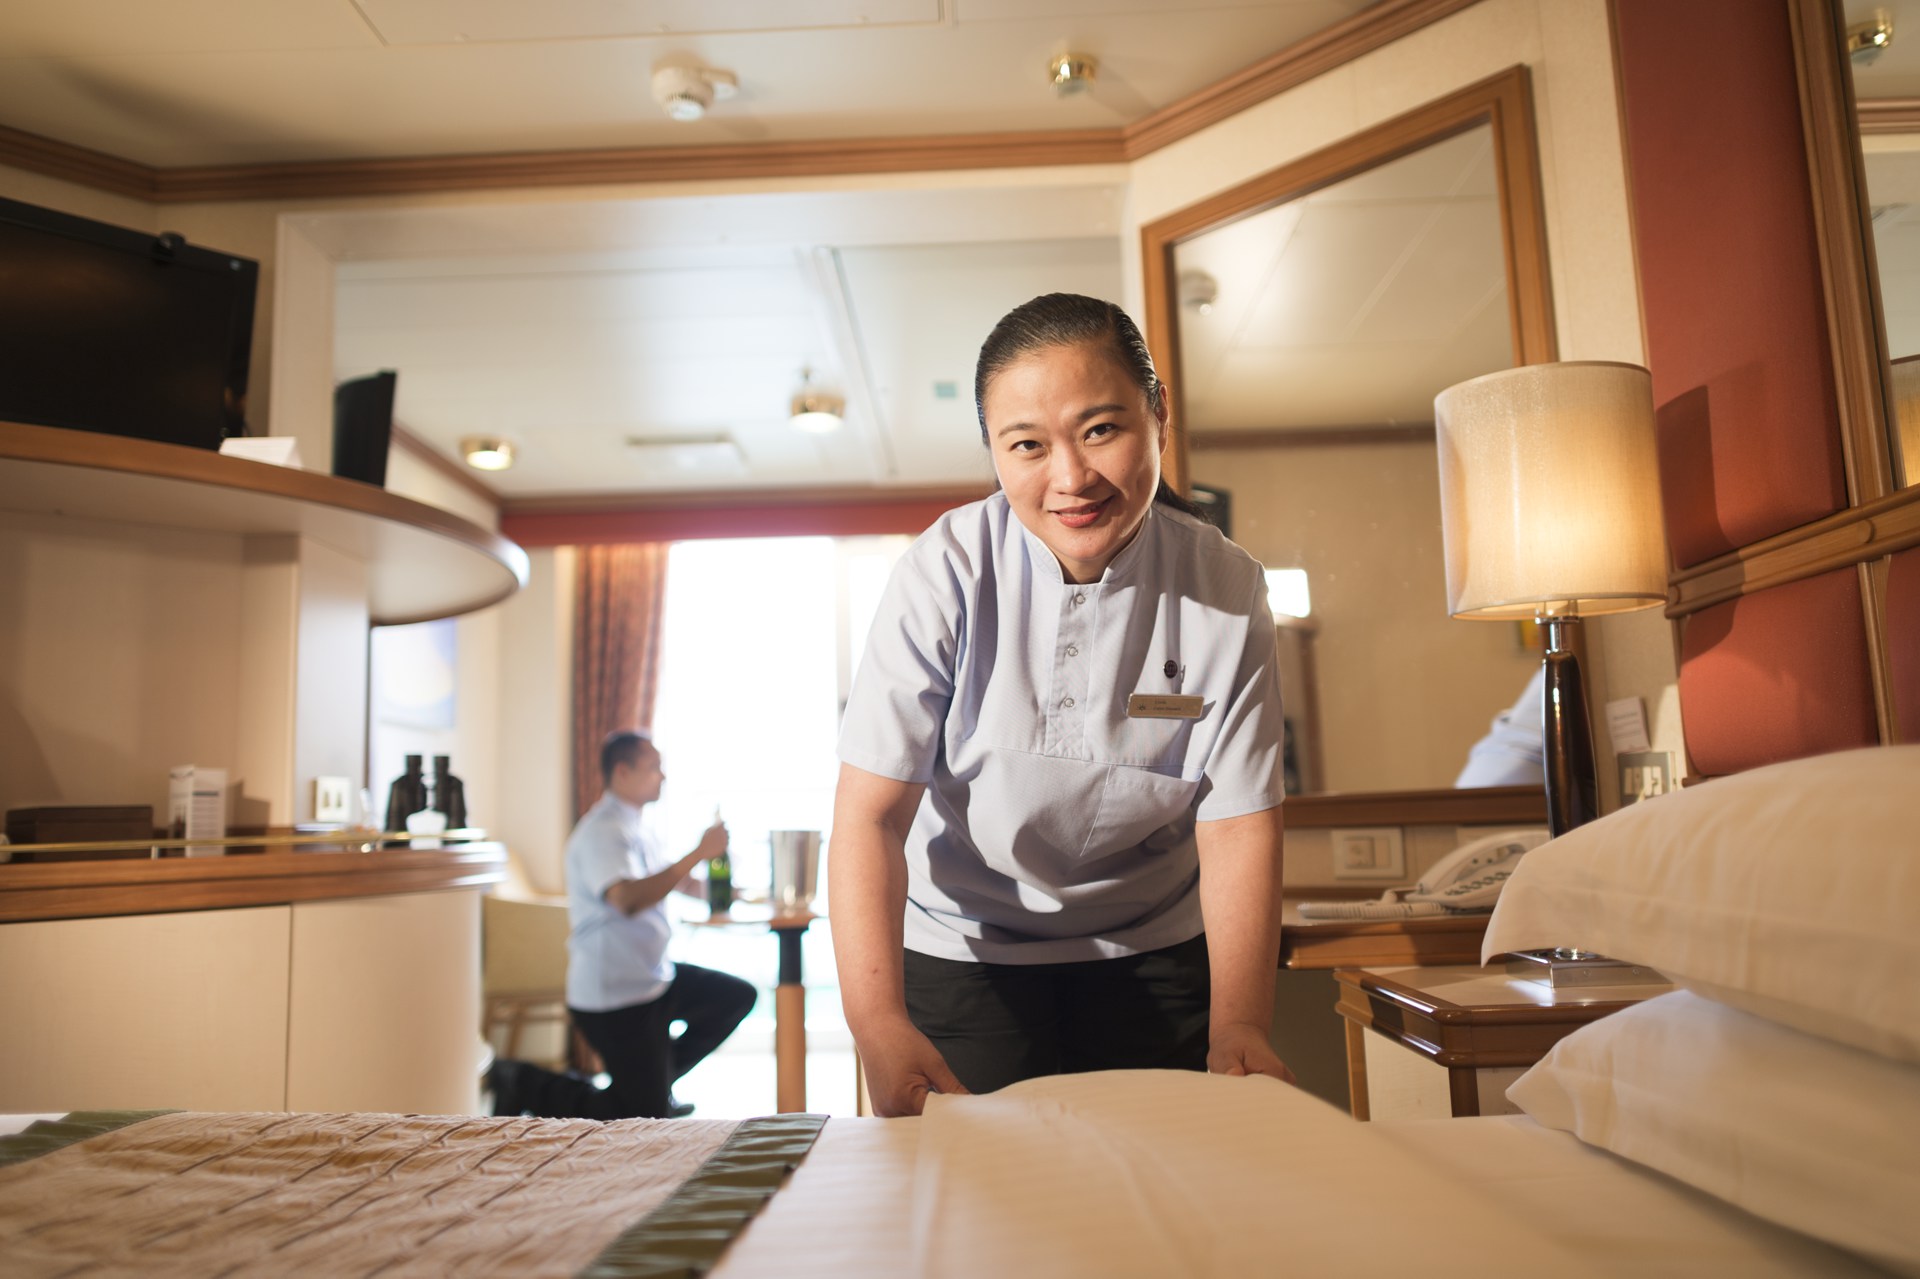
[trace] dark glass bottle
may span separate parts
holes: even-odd
[[[408,753],[405,757],[405,773],[391,785],[384,829],[388,832],[406,831],[406,818],[426,806],[426,784],[422,772],[422,755]]]
[[[724,849],[719,855],[709,860],[707,868],[707,893],[710,912],[714,914],[724,914],[729,912],[733,897],[730,858]]]
[[[467,826],[467,812],[462,780],[449,773],[450,757],[437,754],[434,758],[433,779],[433,807],[446,815],[448,830],[461,829]]]

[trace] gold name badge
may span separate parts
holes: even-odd
[[[1172,719],[1199,719],[1203,712],[1203,699],[1198,695],[1146,694],[1135,693],[1129,696],[1127,703],[1128,717]]]

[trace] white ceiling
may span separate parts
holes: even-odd
[[[1364,8],[1371,0],[538,0],[11,0],[0,7],[0,123],[157,166],[844,137],[1112,127],[1133,121]],[[737,73],[740,94],[695,124],[671,123],[649,96],[651,70],[674,61],[695,61]],[[1057,99],[1046,81],[1047,62],[1069,49],[1099,59],[1100,77],[1087,95]]]
[[[1457,381],[1511,366],[1512,350],[1491,131],[1485,125],[1304,197],[1201,235],[1175,249],[1177,272],[1203,271],[1218,283],[1218,296],[1205,314],[1188,302],[1179,308],[1182,407],[1187,426],[1195,431],[1377,425],[1430,422],[1434,394]]]

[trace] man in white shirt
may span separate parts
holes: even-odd
[[[661,756],[648,736],[623,730],[608,736],[600,754],[606,793],[578,822],[565,848],[570,923],[567,1001],[572,1020],[602,1059],[611,1080],[604,1090],[575,1075],[560,1075],[525,1062],[497,1061],[488,1078],[495,1095],[494,1113],[603,1119],[680,1116],[692,1109],[671,1099],[670,1086],[726,1039],[752,1008],[757,991],[740,978],[666,958],[671,925],[662,903],[673,889],[701,897],[692,867],[726,850],[727,828],[716,820],[692,852],[669,863],[641,827],[642,807],[658,799],[664,779]],[[675,1020],[687,1027],[677,1038],[669,1033]]]

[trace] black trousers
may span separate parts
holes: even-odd
[[[1104,1069],[1155,1068],[1205,1070],[1208,1046],[1210,979],[1205,938],[1201,936],[1173,947],[1116,959],[1028,965],[951,961],[909,951],[905,955],[905,996],[910,1021],[938,1047],[956,1076],[972,1093],[988,1092],[1030,1077]]]
[[[684,963],[675,964],[676,976],[664,994],[652,1001],[603,1012],[568,1009],[571,1016],[603,1062],[611,1081],[604,1090],[588,1080],[522,1064],[518,1075],[519,1099],[529,1113],[543,1117],[575,1117],[605,1120],[638,1117],[667,1118],[671,1085],[722,1043],[733,1032],[755,1004],[757,993],[753,985],[732,975]],[[687,1029],[676,1038],[669,1032],[674,1021],[684,1021]]]

